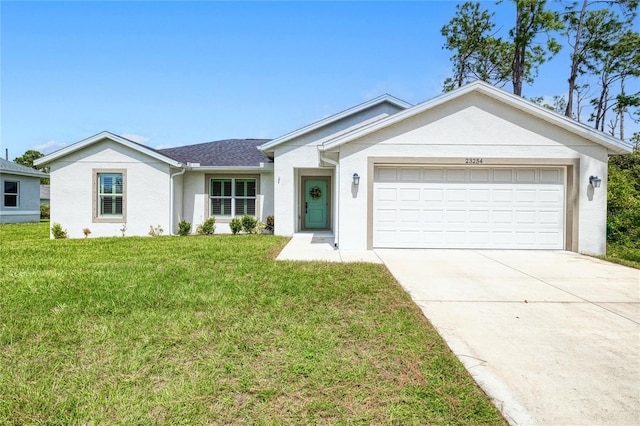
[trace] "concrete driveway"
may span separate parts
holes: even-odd
[[[640,271],[570,252],[467,250],[375,250],[378,255],[423,311],[475,379],[492,398],[511,424],[568,425],[640,425]]]

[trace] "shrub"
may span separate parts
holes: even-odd
[[[50,205],[45,204],[41,204],[40,207],[40,218],[43,219],[50,219]]]
[[[178,227],[178,235],[183,236],[188,236],[191,230],[191,223],[185,220],[183,220],[179,222]]]
[[[148,235],[152,236],[153,237],[158,237],[162,235],[164,231],[161,225],[157,225],[157,227],[150,225],[150,229],[148,233]]]
[[[255,233],[257,234],[263,234],[266,228],[266,224],[264,222],[260,221],[258,221],[255,228]]]
[[[273,215],[269,215],[266,219],[266,223],[265,230],[268,232],[272,233],[274,232],[275,220]]]
[[[229,227],[230,225],[231,232],[234,234],[238,234],[241,230],[243,225],[242,224],[242,220],[239,218],[233,218],[230,222]]]
[[[249,234],[256,233],[257,220],[255,217],[248,215],[244,215],[241,220],[242,224],[242,227],[243,231]]]
[[[196,230],[199,235],[213,235],[215,231],[215,217],[212,216],[203,222],[203,224],[197,226]]]
[[[633,246],[640,240],[640,150],[635,150],[632,154],[610,157],[608,172],[608,200],[607,237],[610,242]]]
[[[54,237],[54,239],[66,239],[67,237],[67,230],[62,228],[62,227],[63,226],[58,223],[54,223],[51,228],[51,231]]]
[[[83,233],[86,239],[91,233],[91,230],[88,228],[83,228]]]

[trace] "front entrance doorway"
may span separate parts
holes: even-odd
[[[302,213],[302,230],[318,230],[329,229],[329,224],[330,198],[329,189],[330,191],[329,177],[302,177],[303,194]]]

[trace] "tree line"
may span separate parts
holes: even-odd
[[[554,58],[564,46],[558,41],[561,37],[566,39],[566,46],[570,51],[570,65],[566,72],[567,90],[565,95],[555,97],[552,105],[545,105],[578,121],[591,123],[593,127],[624,140],[627,136],[625,132],[625,118],[640,122],[640,91],[628,92],[629,83],[640,76],[640,36],[632,27],[637,16],[638,0],[580,0],[569,3],[557,0],[553,2],[554,8],[550,8],[546,0],[509,0],[515,9],[514,25],[503,38],[496,27],[495,14],[478,3],[470,1],[457,5],[455,16],[440,30],[445,39],[444,48],[451,51],[452,75],[444,81],[443,87],[446,92],[479,78],[501,88],[510,83],[514,94],[522,96],[523,83],[533,83],[542,64]],[[637,144],[640,135],[636,134],[631,139]],[[543,98],[532,98],[540,104]]]

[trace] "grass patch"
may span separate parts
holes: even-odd
[[[385,268],[379,265],[272,261],[287,240],[281,237],[248,235],[203,237],[115,238],[48,240],[48,223],[28,225],[1,225],[0,232],[0,424],[54,423],[59,424],[284,424],[507,424]]]
[[[607,254],[604,258],[605,260],[640,269],[640,247],[633,247],[626,245],[609,242],[607,244]]]

